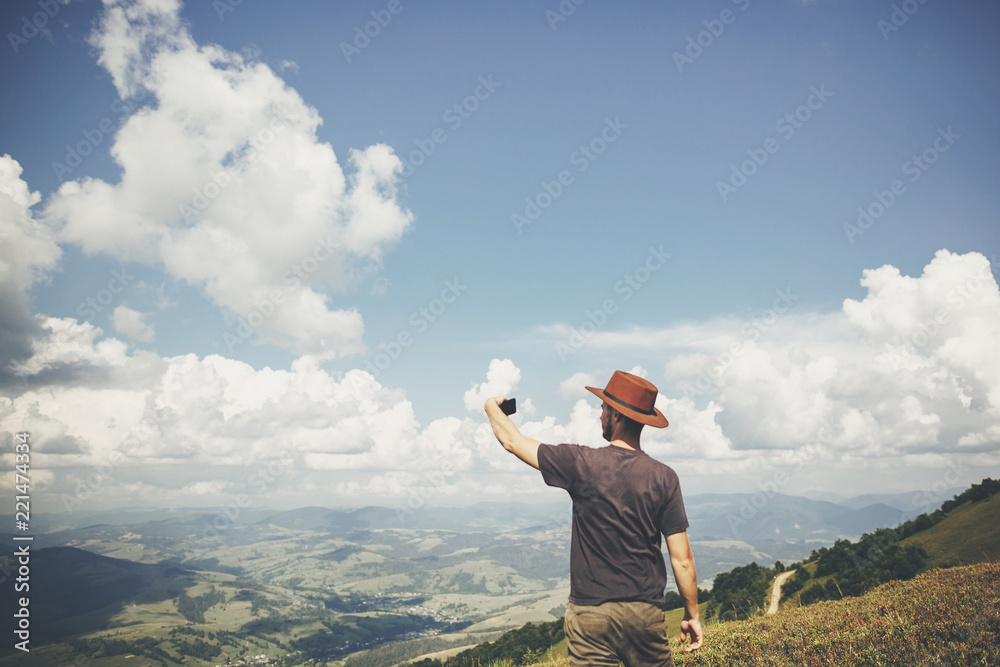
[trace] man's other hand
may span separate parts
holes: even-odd
[[[691,652],[699,649],[702,645],[704,637],[699,619],[690,619],[686,618],[680,622],[681,631],[680,636],[682,644],[690,638],[691,644],[685,648],[685,652]]]

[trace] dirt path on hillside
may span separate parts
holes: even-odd
[[[796,570],[791,570],[778,575],[776,578],[773,585],[771,599],[767,614],[771,615],[777,612],[779,603],[782,585]]]

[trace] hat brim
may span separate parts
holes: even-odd
[[[607,395],[603,389],[587,386],[586,389],[597,396],[623,414],[636,421],[643,424],[658,428],[663,428],[668,426],[669,422],[659,409],[653,408],[653,414],[646,413],[636,409],[634,407],[625,405],[616,399]]]

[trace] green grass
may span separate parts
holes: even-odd
[[[1000,493],[989,499],[961,505],[950,512],[945,520],[902,541],[902,545],[915,544],[925,547],[931,558],[929,563],[933,566],[954,565],[976,563],[1000,558],[1000,522],[996,521],[1000,513]]]
[[[750,620],[708,624],[705,628],[706,640],[701,650],[686,655],[677,640],[676,624],[670,626],[676,666],[742,665],[756,667],[807,667],[833,665],[872,667],[911,667],[915,665],[948,665],[952,667],[1000,664],[1000,563],[995,562],[930,571],[906,582],[888,582],[863,596],[783,610],[772,616],[761,616]],[[534,667],[565,667],[569,662],[561,655]]]
[[[668,630],[671,632],[679,632],[680,623],[684,615],[684,608],[678,608],[676,609],[665,612],[665,618]],[[704,616],[707,602],[699,603],[699,611],[700,615]]]

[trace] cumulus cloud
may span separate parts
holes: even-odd
[[[795,449],[817,444],[846,460],[948,452],[998,452],[997,425],[1000,421],[1000,334],[1000,294],[987,259],[978,253],[959,255],[941,249],[919,277],[904,276],[891,265],[864,272],[861,284],[869,290],[863,301],[845,300],[841,313],[824,316],[801,314],[775,318],[767,332],[749,339],[734,335],[715,347],[682,355],[666,365],[666,373],[688,397],[713,396],[718,422],[733,441],[734,449]]]
[[[131,348],[92,325],[65,318],[48,318],[44,323],[53,335],[34,341],[34,356],[25,363],[33,375],[43,375],[50,369],[75,363],[93,370],[67,386],[30,389],[0,404],[0,432],[30,431],[35,444],[33,466],[54,476],[53,485],[76,492],[49,497],[52,511],[75,508],[81,493],[91,497],[95,470],[101,483],[99,504],[130,504],[141,493],[144,503],[169,505],[220,502],[274,477],[267,485],[268,498],[313,505],[320,496],[329,504],[375,498],[398,503],[416,493],[444,498],[476,492],[477,476],[488,475],[496,483],[510,473],[512,483],[531,472],[527,468],[510,466],[509,455],[498,445],[484,419],[444,417],[421,426],[403,391],[385,387],[364,371],[352,370],[339,377],[321,368],[319,357],[302,356],[287,370],[255,369],[245,363],[217,355],[164,357]],[[498,362],[494,374],[518,376],[520,371],[510,363]]]
[[[196,286],[234,318],[239,333],[226,339],[231,351],[254,335],[299,353],[330,359],[362,350],[363,321],[357,310],[334,307],[331,297],[379,268],[385,251],[409,228],[413,216],[396,201],[396,183],[403,164],[387,145],[376,145],[349,152],[350,173],[345,174],[330,145],[317,141],[318,113],[267,66],[213,45],[198,45],[180,21],[178,1],[137,0],[108,3],[91,40],[121,97],[134,110],[114,137],[110,153],[123,172],[117,184],[89,177],[64,183],[46,204],[45,217],[62,241],[79,245],[85,251],[161,266],[173,277]]]
[[[578,372],[560,383],[559,388],[560,396],[565,399],[578,399],[585,398],[591,394],[587,391],[585,387],[590,386],[598,386],[598,382],[595,376],[591,374],[583,372]]]
[[[966,470],[988,470],[1000,461],[1000,336],[1000,293],[990,263],[980,253],[957,254],[941,249],[918,276],[907,276],[891,265],[865,271],[860,281],[868,294],[861,300],[847,299],[839,311],[822,313],[805,311],[793,289],[778,290],[773,304],[744,319],[725,317],[657,329],[648,327],[596,331],[577,352],[597,357],[622,350],[652,358],[664,357],[663,380],[652,378],[662,390],[657,404],[671,422],[669,428],[644,430],[643,448],[694,477],[716,485],[719,474],[731,479],[770,479],[776,468],[795,469],[798,485],[827,488],[834,474],[856,484],[861,471],[905,470],[933,481],[937,472],[959,460]],[[536,329],[536,338],[549,345],[565,339],[567,327],[558,324]],[[576,434],[581,442],[601,444],[580,418]],[[573,398],[578,375],[559,385],[564,398]],[[570,437],[554,421],[547,432]],[[702,462],[712,460],[711,474],[705,472]]]
[[[146,320],[146,314],[140,312],[130,308],[125,305],[120,305],[113,310],[112,321],[117,331],[125,335],[134,340],[142,342],[148,342],[153,340],[155,335],[155,330]]]
[[[657,400],[657,406],[669,420],[669,426],[664,429],[646,428],[643,433],[644,449],[653,456],[665,461],[675,461],[689,459],[718,461],[742,459],[744,454],[733,449],[731,438],[725,433],[716,418],[723,408],[712,400],[705,408],[699,409],[690,398],[668,399],[661,395]]]
[[[86,441],[70,433],[68,425],[60,420],[41,413],[37,404],[28,404],[27,413],[23,421],[23,431],[30,433],[34,454],[41,452],[50,455],[67,455],[84,454],[87,447]]]
[[[289,370],[255,369],[244,363],[217,355],[164,357],[128,347],[91,324],[50,317],[44,324],[54,335],[35,342],[35,355],[26,363],[35,375],[71,362],[99,370],[78,378],[70,387],[32,389],[0,404],[0,432],[30,431],[37,446],[32,465],[52,478],[52,486],[68,492],[46,495],[50,511],[73,509],[88,497],[87,507],[133,504],[138,496],[152,506],[220,503],[265,484],[269,502],[292,504],[379,502],[406,504],[482,497],[484,485],[544,494],[536,473],[501,448],[484,417],[443,417],[421,426],[403,391],[384,387],[365,371],[351,370],[341,377],[323,370],[317,357],[301,357]],[[597,402],[580,400],[565,425],[551,416],[521,423],[526,434],[550,442],[579,442],[601,445]],[[521,372],[510,360],[493,360],[486,380],[469,391],[491,393],[490,388],[515,388]],[[95,500],[95,478],[100,487],[100,500]]]
[[[0,386],[16,382],[17,364],[32,356],[32,340],[45,334],[41,323],[31,312],[28,290],[34,285],[44,280],[49,272],[56,267],[61,257],[61,251],[49,229],[37,222],[30,209],[42,199],[39,193],[30,191],[27,183],[21,178],[22,166],[7,154],[0,158]]]
[[[476,384],[464,394],[464,406],[471,412],[481,412],[487,399],[494,396],[501,396],[511,397],[515,392],[520,381],[520,369],[509,359],[493,359],[490,364],[485,382]]]
[[[410,508],[426,503],[482,498],[493,488],[501,495],[546,493],[535,472],[501,448],[480,410],[487,396],[517,392],[522,372],[511,359],[492,359],[484,379],[463,393],[468,415],[420,423],[404,391],[384,386],[361,369],[340,375],[324,369],[320,355],[303,355],[288,370],[259,369],[220,355],[162,357],[105,335],[96,325],[67,318],[38,318],[45,335],[30,339],[30,356],[17,364],[27,377],[46,380],[0,402],[0,434],[30,430],[34,442],[32,468],[58,493],[48,493],[49,511],[69,509],[88,496],[88,507],[135,504],[136,497],[153,506],[225,503],[240,493],[265,494],[260,504],[296,505],[381,502]],[[749,338],[739,325],[726,337],[716,321],[704,325],[714,336],[690,337],[691,346],[665,366],[667,381],[652,377],[662,390],[656,404],[671,421],[667,429],[645,429],[642,444],[649,453],[675,467],[685,480],[770,479],[777,466],[808,466],[820,479],[878,469],[932,470],[957,462],[967,469],[1000,463],[1000,361],[994,341],[1000,337],[1000,291],[983,256],[939,252],[919,277],[904,276],[890,266],[867,271],[862,280],[869,293],[861,300],[846,300],[840,313],[785,313]],[[576,385],[601,386],[606,378],[577,374],[556,386],[575,402],[567,416],[517,414],[522,432],[543,442],[603,446],[598,399],[574,395]],[[0,445],[10,457],[8,437]]]

